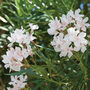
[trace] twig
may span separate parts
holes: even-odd
[[[2,86],[2,90],[5,90],[4,87],[3,83],[1,78],[0,77],[0,82]]]

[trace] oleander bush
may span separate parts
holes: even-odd
[[[3,0],[0,5],[0,57],[0,90],[89,90],[90,88],[90,1],[88,0],[55,0]]]

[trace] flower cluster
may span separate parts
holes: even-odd
[[[89,23],[85,23],[88,21],[88,17],[87,17],[83,19],[84,15],[78,14],[80,13],[80,9],[77,9],[75,12],[75,13],[71,10],[66,14],[68,15],[64,15],[64,13],[61,18],[60,16],[61,22],[57,18],[56,16],[55,20],[52,20],[50,24],[49,22],[50,29],[49,27],[48,32],[50,35],[54,35],[53,40],[51,43],[51,44],[54,48],[56,52],[61,52],[60,55],[60,57],[68,55],[69,59],[73,54],[73,51],[77,51],[81,50],[82,53],[85,52],[87,43],[87,40],[85,39],[86,35],[85,30],[86,32],[86,27],[89,27],[90,25]]]
[[[5,53],[7,54],[2,56],[3,58],[3,63],[5,64],[5,68],[8,68],[9,67],[11,72],[11,70],[18,71],[20,71],[20,67],[23,66],[22,61],[28,57],[28,56],[33,54],[32,49],[30,45],[30,42],[34,40],[36,37],[33,36],[33,32],[34,30],[39,28],[38,25],[29,24],[31,29],[31,33],[29,35],[29,32],[24,32],[26,31],[22,28],[20,29],[16,29],[13,34],[12,32],[10,37],[8,37],[9,42],[10,40],[10,44],[8,44],[8,46],[10,49]],[[18,43],[19,45],[19,47],[17,47],[13,48],[14,43]]]
[[[11,82],[9,82],[9,85],[13,85],[13,88],[7,87],[7,90],[20,90],[20,89],[25,87],[26,83],[25,82],[27,78],[27,76],[26,74],[23,78],[23,75],[17,76],[16,74],[14,78],[14,76],[11,76]]]

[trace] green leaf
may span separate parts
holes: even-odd
[[[36,53],[40,58],[41,59],[45,62],[47,63],[47,59],[44,54],[39,51],[38,52],[36,48],[35,51]]]
[[[49,82],[46,87],[45,90],[50,90],[51,82]]]
[[[3,34],[2,33],[1,38],[6,38],[7,36],[7,34]]]
[[[5,14],[4,14],[6,19],[9,21],[12,26],[14,26],[14,24],[11,20],[10,17]]]
[[[48,48],[35,44],[37,47],[43,48],[48,50],[56,52],[54,51],[56,50]]]
[[[48,59],[47,62],[48,69],[50,76],[51,74],[51,67],[52,67],[51,63],[51,59]]]
[[[79,90],[79,87],[82,82],[84,78],[83,76],[78,82],[75,88],[75,90]]]
[[[37,69],[40,73],[41,74],[45,77],[47,77],[47,70],[46,72],[45,68],[38,66],[37,65]]]
[[[44,82],[43,80],[42,82],[35,86],[32,90],[37,90]]]
[[[13,14],[17,17],[18,17],[17,13],[15,11],[8,9],[7,9],[9,12]]]
[[[8,31],[8,29],[4,27],[0,26],[0,29],[3,30]]]
[[[40,79],[32,81],[32,83],[41,82],[45,80],[43,79]]]
[[[34,70],[30,68],[26,70],[22,69],[21,71],[13,73],[5,74],[6,75],[15,75],[28,74],[36,74],[36,72],[32,71]]]
[[[83,74],[85,70],[77,72],[76,77],[77,77]]]
[[[34,0],[37,5],[42,8],[43,6],[41,2],[39,1],[41,0]]]
[[[47,60],[46,56],[42,53],[41,54],[42,56],[45,61],[47,61]]]
[[[47,49],[46,48],[45,46],[45,53],[48,58],[50,58],[49,55],[49,53]]]
[[[43,60],[41,59],[39,59],[34,61],[38,62],[43,62]]]
[[[30,77],[39,79],[43,79],[42,75],[41,77],[40,74],[29,74]]]
[[[19,5],[21,2],[21,0],[15,0],[15,3],[17,7],[17,11],[19,16],[22,16],[21,10],[20,9],[20,5]]]
[[[54,60],[54,62],[57,57],[59,53],[60,52],[56,52],[53,60]]]

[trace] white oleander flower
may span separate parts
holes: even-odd
[[[61,26],[60,22],[57,18],[56,16],[54,21],[53,19],[51,22],[51,23],[48,24],[50,28],[47,30],[50,35],[53,35],[57,33],[56,30],[60,28]]]
[[[19,90],[26,87],[25,86],[27,83],[24,82],[27,80],[27,75],[23,76],[24,75],[17,76],[16,74],[14,78],[14,76],[11,76],[11,82],[9,82],[9,85],[13,85],[13,88],[8,87],[7,89],[10,90]]]
[[[65,44],[61,46],[62,52],[61,50],[60,57],[65,56],[68,54],[69,59],[73,54],[72,52],[73,48],[72,47],[68,47],[70,46]]]
[[[31,29],[31,33],[32,32],[40,27],[37,25],[33,25],[31,22],[29,25]]]
[[[60,57],[68,55],[69,59],[73,54],[72,51],[77,51],[77,53],[80,49],[83,54],[85,52],[87,43],[88,43],[86,39],[85,40],[86,34],[87,33],[83,33],[87,30],[85,29],[90,26],[90,25],[88,22],[87,24],[88,18],[89,17],[87,17],[83,19],[84,15],[80,14],[81,10],[80,9],[76,9],[78,10],[75,10],[75,14],[71,9],[67,14],[68,15],[64,15],[64,13],[61,18],[60,16],[61,22],[57,18],[56,16],[56,19],[51,21],[51,23],[47,24],[51,27],[48,29],[48,33],[51,35],[54,35],[53,42],[52,40],[51,44],[56,52],[60,52]],[[56,23],[57,21],[57,25]]]
[[[89,27],[90,25],[89,23],[85,23],[89,20],[87,16],[85,19],[81,19],[83,18],[81,17],[79,18],[78,19],[76,25],[75,23],[75,28],[79,30],[82,29],[80,30],[86,31],[86,27]]]
[[[76,9],[78,10],[75,10],[75,15],[71,9],[70,11],[71,17],[73,17],[76,21],[79,17],[83,17],[85,15],[78,14],[82,11],[80,9]]]
[[[6,53],[6,55],[1,56],[3,57],[3,61],[2,61],[5,65],[6,70],[9,66],[11,72],[11,70],[17,71],[20,71],[20,68],[23,64],[20,62],[24,59],[23,58],[20,50],[20,52],[17,51],[19,47],[17,49],[17,46],[14,50],[11,46],[10,51],[9,49]]]

